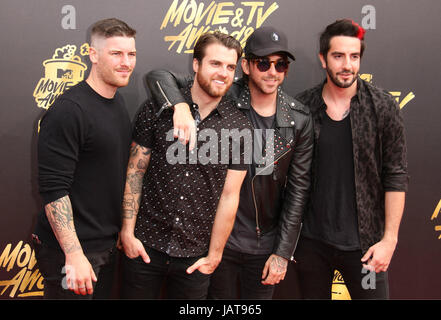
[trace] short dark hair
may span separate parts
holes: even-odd
[[[321,33],[320,38],[320,55],[321,53],[325,59],[330,48],[330,42],[333,36],[347,36],[359,38],[361,42],[360,56],[361,58],[365,49],[364,34],[365,30],[353,21],[349,19],[341,19],[327,26],[325,30]]]
[[[136,30],[127,25],[125,22],[115,18],[109,18],[98,21],[92,25],[91,30],[91,38],[95,37],[95,36],[99,37],[108,38],[118,36],[131,37],[135,38]]]
[[[215,43],[221,44],[229,49],[234,49],[237,54],[237,62],[243,53],[242,47],[239,41],[227,34],[217,31],[214,32],[208,32],[201,35],[194,47],[193,58],[196,59],[200,62],[204,58],[205,54],[205,48],[209,45]]]

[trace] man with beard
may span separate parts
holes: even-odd
[[[335,268],[341,273],[352,299],[388,299],[387,270],[397,243],[399,227],[403,212],[408,181],[405,136],[402,117],[396,101],[386,92],[359,78],[358,74],[364,49],[364,29],[351,20],[343,19],[328,26],[321,35],[319,56],[322,66],[326,71],[326,80],[321,84],[298,95],[298,99],[310,107],[314,121],[315,144],[312,171],[312,192],[304,220],[302,234],[296,254],[300,288],[305,299],[330,299],[333,275]]]
[[[283,280],[287,271],[288,261],[292,261],[301,226],[301,217],[306,203],[310,180],[310,169],[313,147],[312,119],[308,108],[284,92],[281,88],[289,69],[289,59],[294,60],[284,33],[272,27],[260,27],[248,38],[245,48],[245,56],[241,62],[243,78],[235,82],[228,94],[236,101],[237,108],[247,116],[254,128],[254,138],[253,148],[259,152],[267,146],[267,160],[263,166],[256,159],[249,165],[247,174],[241,190],[239,207],[234,227],[226,245],[223,258],[218,268],[212,276],[209,291],[209,298],[218,299],[271,299],[276,284]],[[177,85],[182,86],[187,80],[166,71],[158,70],[147,75],[149,87],[162,104],[164,99],[157,87],[162,86],[168,99],[175,107],[174,118],[178,136],[181,128],[186,131],[185,125],[193,122],[187,106],[181,104],[182,100],[177,89],[171,90]],[[270,154],[269,147],[273,141],[274,153]]]
[[[122,97],[116,90],[127,85],[136,63],[135,30],[122,21],[112,18],[99,21],[92,26],[91,35],[90,58],[92,65],[89,77],[67,91],[57,99],[41,120],[38,142],[39,189],[45,206],[38,218],[34,239],[38,267],[44,278],[44,297],[50,299],[107,298],[111,292],[116,254],[115,246],[120,226],[121,205],[132,130],[130,119]]]
[[[153,101],[148,101],[136,117],[131,154],[129,161],[123,207],[123,226],[121,232],[121,240],[126,255],[124,261],[122,297],[134,299],[155,299],[160,297],[162,283],[166,279],[166,297],[172,299],[206,299],[210,276],[221,260],[224,247],[233,225],[239,200],[240,188],[246,173],[243,153],[237,154],[231,151],[240,149],[240,141],[229,138],[227,148],[221,141],[226,130],[250,129],[250,124],[244,115],[235,108],[234,104],[223,96],[232,84],[237,62],[243,52],[239,42],[226,34],[216,32],[203,34],[195,45],[193,58],[194,82],[183,89],[182,93],[198,121],[197,128],[200,135],[208,133],[215,141],[208,141],[218,152],[213,152],[208,163],[202,165],[200,153],[196,163],[191,162],[193,156],[189,153],[177,163],[171,161],[177,149],[188,151],[180,142],[173,140],[172,110],[158,110]]]

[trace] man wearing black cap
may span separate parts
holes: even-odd
[[[287,38],[283,33],[271,27],[263,27],[258,29],[250,36],[245,47],[245,56],[241,62],[243,78],[235,82],[228,93],[236,102],[238,108],[244,112],[255,128],[253,148],[260,152],[274,142],[274,153],[266,154],[267,158],[272,156],[271,162],[261,165],[253,160],[249,168],[241,190],[239,206],[233,230],[226,245],[221,263],[212,275],[209,292],[209,298],[218,299],[271,299],[275,285],[285,278],[288,261],[294,260],[293,256],[301,226],[301,216],[304,209],[310,183],[310,169],[313,147],[312,119],[308,108],[284,92],[280,87],[284,80],[289,68],[289,58],[295,60],[288,47]],[[192,80],[166,71],[151,71],[147,76],[147,82],[154,97],[163,108],[175,106],[174,121],[175,133],[183,142],[188,142],[194,122],[189,109],[177,88]],[[240,294],[237,293],[237,278],[240,283]]]

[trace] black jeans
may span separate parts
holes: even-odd
[[[123,269],[122,299],[158,299],[162,297],[169,299],[192,299],[197,300],[206,299],[210,276],[202,273],[197,269],[191,274],[187,274],[186,269],[203,256],[184,258],[179,258],[171,257],[165,253],[155,250],[151,248],[145,247],[146,251],[150,258],[150,263],[146,263],[139,257],[131,259],[124,255],[122,263]],[[165,293],[160,290],[165,288]]]
[[[347,251],[339,250],[320,241],[310,239],[302,237],[299,241],[295,254],[297,265],[299,283],[302,295],[304,299],[331,299],[331,294],[332,282],[335,268],[341,273],[342,277],[352,299],[389,299],[388,281],[387,272],[376,273],[363,269],[361,261],[362,255],[361,250]]]
[[[274,289],[274,285],[264,285],[261,283],[262,279],[262,273],[266,262],[270,255],[269,254],[261,255],[244,254],[227,248],[225,248],[223,254],[222,260],[212,276],[210,282],[208,298],[213,299],[271,299],[273,295]]]
[[[78,300],[89,299],[110,299],[112,294],[117,258],[117,251],[116,247],[111,248],[100,252],[84,253],[91,265],[97,278],[97,282],[93,282],[94,291],[92,295],[78,295],[67,288],[65,276],[66,276],[65,268],[65,254],[59,249],[50,247],[38,240],[34,239],[33,243],[38,267],[44,279],[44,299],[73,299]]]

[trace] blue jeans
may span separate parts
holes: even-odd
[[[169,299],[192,299],[197,300],[206,299],[210,276],[202,273],[197,269],[191,274],[187,274],[186,269],[203,256],[184,258],[179,258],[171,257],[165,253],[155,250],[151,248],[145,247],[146,251],[150,258],[151,262],[147,264],[139,257],[131,259],[124,255],[122,263],[123,269],[122,294],[122,299],[158,299],[162,297]]]
[[[342,277],[352,299],[388,299],[389,296],[387,272],[371,273],[366,270],[363,271],[361,259],[362,255],[361,250],[347,251],[339,250],[320,241],[302,237],[299,241],[295,254],[297,265],[298,276],[301,293],[304,299],[331,299],[331,294],[334,271],[336,269],[341,273]]]
[[[36,255],[37,265],[44,279],[44,299],[66,299],[85,300],[96,299],[110,299],[113,290],[114,280],[118,251],[115,247],[100,252],[84,253],[91,264],[98,281],[93,283],[94,291],[92,295],[78,295],[66,288],[66,274],[64,269],[65,263],[65,254],[59,249],[50,247],[34,238],[33,245]]]
[[[274,289],[274,285],[264,285],[261,283],[262,279],[262,273],[266,262],[270,255],[269,254],[261,255],[255,255],[242,253],[226,248],[225,247],[223,254],[222,260],[218,267],[214,272],[211,278],[208,297],[210,299],[272,299]]]

